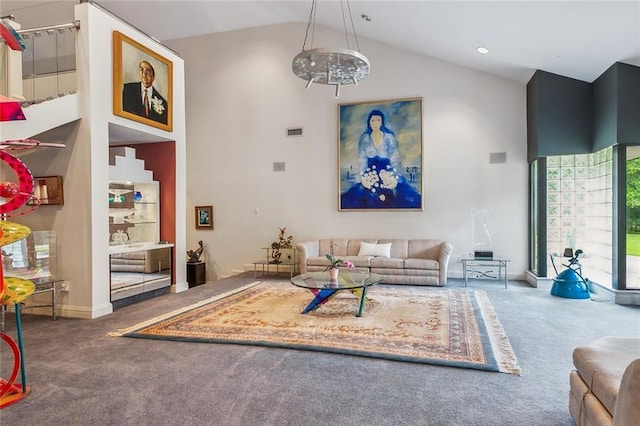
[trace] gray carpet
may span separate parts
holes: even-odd
[[[568,409],[568,376],[572,367],[571,356],[573,348],[605,335],[640,336],[640,309],[601,302],[558,298],[519,282],[510,282],[508,290],[496,281],[473,280],[469,287],[486,291],[508,336],[522,370],[522,376],[331,354],[274,348],[107,337],[108,333],[253,281],[253,272],[189,289],[186,293],[165,295],[119,309],[114,314],[94,320],[59,319],[55,322],[46,316],[23,315],[28,379],[33,392],[17,404],[0,411],[0,424],[43,425],[171,425],[175,424],[206,425],[572,425]],[[13,332],[13,317],[7,313],[6,331]],[[449,287],[462,287],[460,280],[450,280]],[[2,359],[6,360],[7,354],[3,344]]]

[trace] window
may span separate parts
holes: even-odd
[[[612,287],[613,223],[612,219],[613,205],[613,170],[612,147],[592,154],[547,157],[547,206],[546,213],[547,235],[546,248],[548,253],[563,253],[564,248],[582,249],[587,256],[581,260],[585,277],[606,287]],[[552,275],[553,269],[548,258],[547,270]]]

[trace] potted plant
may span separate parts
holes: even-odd
[[[329,270],[329,277],[331,281],[335,281],[338,277],[339,267],[343,266],[348,269],[354,268],[354,264],[352,262],[341,259],[334,256],[334,244],[332,239],[330,242],[330,253],[325,255],[330,263],[325,269],[325,271]]]

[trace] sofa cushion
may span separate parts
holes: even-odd
[[[327,254],[331,253],[331,244],[333,244],[333,250],[334,256],[339,257],[345,256],[351,253],[347,253],[347,245],[350,241],[347,239],[325,239],[319,241],[319,255],[324,256]]]
[[[367,256],[335,256],[344,261],[349,261],[353,263],[355,267],[359,267],[368,268],[370,265],[370,260],[373,257]],[[330,263],[326,256],[314,256],[307,258],[307,266],[316,266],[329,267]]]
[[[436,240],[410,240],[408,243],[408,253],[407,258],[413,258],[430,259],[437,260],[440,255],[442,241]]]
[[[581,419],[582,415],[584,396],[589,393],[589,389],[575,369],[570,374],[569,410],[571,415],[574,419],[576,424],[581,424],[585,423]]]
[[[404,269],[404,259],[393,258],[381,257],[373,257],[370,261],[370,266],[373,268],[383,268],[400,269]]]
[[[595,396],[610,413],[614,413],[614,407],[620,384],[625,368],[636,358],[640,357],[640,339],[608,336],[599,339],[587,345],[575,348],[573,352],[573,362],[576,369],[586,384],[590,387],[591,391]]]
[[[424,269],[439,270],[439,262],[436,260],[426,259],[410,258],[404,260],[404,268],[409,269]]]
[[[358,256],[373,256],[384,257],[389,258],[391,250],[392,243],[385,243],[373,244],[367,243],[363,241],[360,245]]]
[[[306,263],[310,266],[329,266],[330,262],[328,260],[325,256],[310,256],[309,258],[308,256]]]
[[[355,267],[363,267],[367,268],[370,267],[370,263],[372,259],[375,259],[373,257],[369,256],[341,256],[343,257],[339,257],[344,261],[349,261],[353,263]]]

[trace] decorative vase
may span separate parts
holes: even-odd
[[[330,268],[329,271],[329,277],[330,281],[337,281],[338,277],[339,269],[337,268]]]

